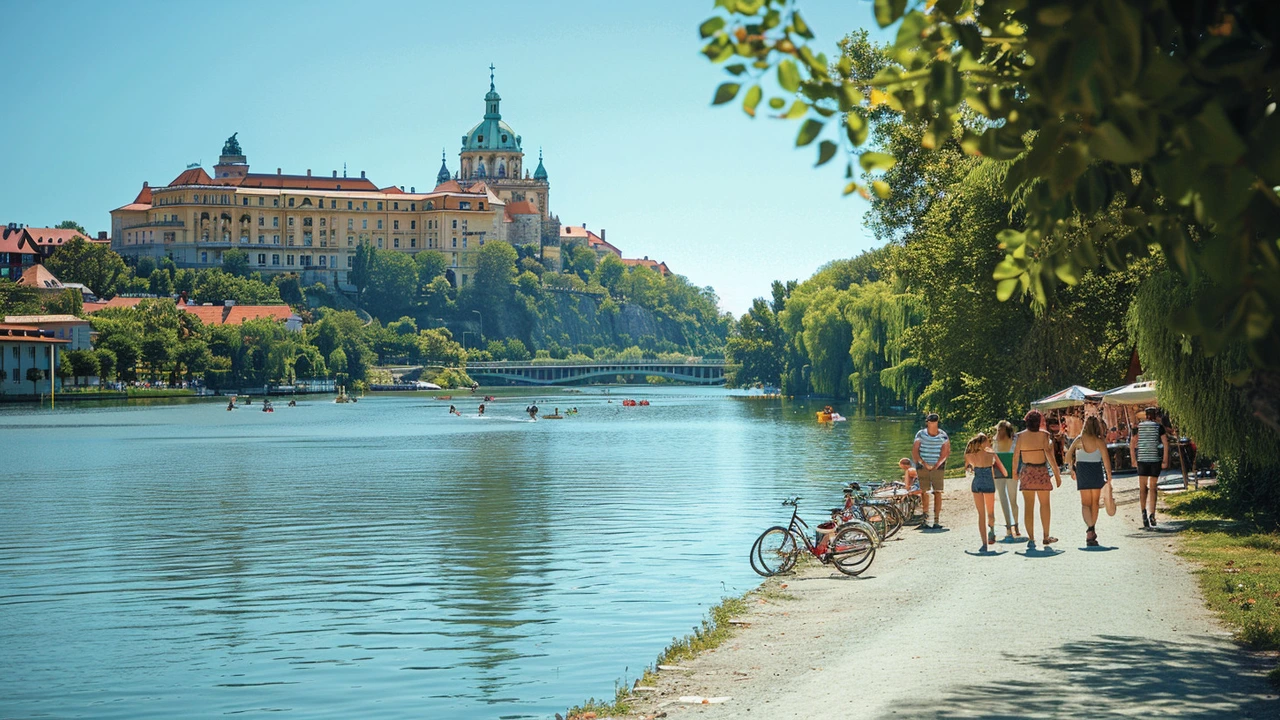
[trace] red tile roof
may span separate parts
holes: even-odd
[[[59,280],[41,264],[37,264],[24,271],[21,277],[17,282],[18,285],[27,286],[42,290],[62,290],[63,286]]]
[[[143,186],[138,195],[133,202],[135,204],[145,204],[149,205],[153,203],[152,191],[147,182],[143,182]]]
[[[225,178],[218,184],[225,184],[248,188],[318,190],[367,191],[378,192],[377,186],[366,178],[334,178],[330,177],[251,173],[243,178]]]
[[[38,254],[38,250],[25,228],[10,228],[6,226],[0,229],[0,252],[26,254]]]
[[[288,320],[294,313],[288,305],[271,305],[253,306],[247,305],[223,306],[209,305],[211,306],[180,305],[179,309],[198,316],[204,324],[222,325],[227,324],[239,324],[252,319],[267,318],[283,321]]]
[[[178,303],[177,309],[196,315],[205,324],[239,324],[251,319],[270,318],[282,321],[288,320],[294,313],[288,305],[237,305],[228,307],[220,305],[193,305]],[[134,307],[147,298],[127,297],[117,297],[103,303],[84,303],[83,312],[92,313],[111,308]]]
[[[390,186],[390,187],[381,189],[380,193],[381,192],[385,194],[400,195],[407,194],[397,186]]]
[[[541,213],[531,201],[517,201],[506,204],[506,213],[513,215],[537,215]]]
[[[61,245],[77,237],[81,237],[88,242],[109,242],[95,239],[86,234],[73,229],[41,228],[27,227],[26,229],[34,242],[39,246]]]
[[[622,264],[633,267],[640,266],[647,267],[664,275],[669,275],[670,271],[664,262],[655,261],[646,257],[641,259],[622,259]]]
[[[152,205],[143,203],[130,203],[130,204],[117,208],[111,212],[122,211],[146,211],[152,209]]]
[[[213,179],[200,167],[195,167],[186,170],[169,183],[169,187],[189,185],[210,185],[214,184]]]
[[[91,313],[106,309],[126,307],[134,307],[146,298],[128,297],[123,297],[117,296],[108,301],[95,303],[83,303],[83,312],[87,313]]]

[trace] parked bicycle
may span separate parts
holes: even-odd
[[[837,570],[847,575],[858,576],[872,564],[879,540],[874,529],[862,521],[842,522],[844,508],[831,509],[832,520],[812,528],[798,514],[799,497],[793,497],[783,501],[783,507],[792,507],[792,515],[788,527],[774,526],[763,532],[756,540],[751,549],[750,560],[753,570],[766,578],[791,570],[798,561],[802,548],[824,564],[834,564]]]

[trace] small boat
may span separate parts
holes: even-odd
[[[564,415],[558,414],[549,415],[543,414],[545,415],[541,415],[541,419],[548,420],[553,420],[564,419]]]
[[[637,404],[640,406],[644,406],[646,407],[650,405],[650,402],[647,400],[642,400]]]
[[[437,399],[439,400],[443,400],[447,401],[452,399],[452,395],[446,395],[442,396],[438,396]]]

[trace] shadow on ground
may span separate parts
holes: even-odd
[[[1263,678],[1261,664],[1250,656],[1242,656],[1249,673],[1240,673],[1242,652],[1210,638],[1192,636],[1183,641],[1158,642],[1138,636],[1098,635],[1088,640],[1062,645],[1046,655],[1030,657],[1008,654],[1005,659],[1028,667],[1028,680],[995,684],[975,684],[954,688],[945,693],[894,707],[894,717],[946,719],[951,718],[1079,718],[1170,717],[1200,719],[1256,719],[1280,717],[1280,703]]]

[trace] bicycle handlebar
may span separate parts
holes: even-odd
[[[782,506],[796,506],[801,497],[797,496],[793,496],[782,501]]]

